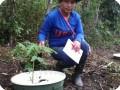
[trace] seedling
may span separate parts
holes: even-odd
[[[37,44],[27,41],[26,42],[20,43],[19,43],[14,47],[16,48],[12,51],[11,52],[12,57],[17,58],[15,59],[19,60],[23,62],[24,61],[26,65],[25,66],[29,72],[32,72],[32,79],[31,80],[33,84],[34,80],[33,82],[34,79],[34,69],[35,63],[34,63],[36,60],[40,62],[42,64],[47,65],[48,64],[43,58],[38,56],[38,54],[43,54],[47,53],[48,54],[53,53],[57,53],[55,51],[48,47],[44,46],[45,47],[40,46]]]

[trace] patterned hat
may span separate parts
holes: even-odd
[[[58,2],[61,2],[63,0],[58,0]],[[76,0],[78,2],[82,0]]]

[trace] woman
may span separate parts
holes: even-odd
[[[51,54],[54,59],[59,61],[58,62],[56,65],[56,70],[63,71],[64,68],[68,68],[73,66],[76,65],[75,71],[72,78],[74,84],[78,86],[83,86],[83,83],[80,76],[81,76],[84,66],[85,63],[88,55],[89,47],[88,43],[84,40],[84,33],[82,23],[79,14],[73,10],[77,2],[81,1],[79,0],[59,0],[60,6],[60,8],[54,10],[49,13],[46,17],[43,24],[41,30],[40,28],[39,37],[39,44],[40,46],[44,46],[45,44],[47,35],[49,34],[49,46],[59,54]],[[63,49],[68,39],[71,39],[73,42],[72,47],[75,51],[79,52],[80,49],[84,50],[81,58],[79,64],[77,64],[69,57],[63,52]]]

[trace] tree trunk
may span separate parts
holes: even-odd
[[[48,0],[48,6],[46,11],[46,15],[50,12],[52,4],[52,0]]]
[[[82,10],[84,14],[84,9],[87,7],[90,2],[90,0],[83,0],[82,5]],[[84,16],[82,16],[82,20],[84,23],[85,19]]]
[[[88,5],[90,1],[91,0],[83,0],[82,9],[86,8]]]
[[[9,37],[9,41],[11,48],[13,45],[14,37],[13,39],[14,35],[14,31],[12,30],[14,26],[15,12],[15,4],[14,0],[7,0],[6,11],[7,11],[6,14],[6,21],[8,21],[10,23],[9,28],[9,35],[10,33]]]

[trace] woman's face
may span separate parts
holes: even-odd
[[[62,11],[63,11],[68,14],[72,11],[76,4],[76,0],[62,0],[61,4],[60,2],[61,6]]]

